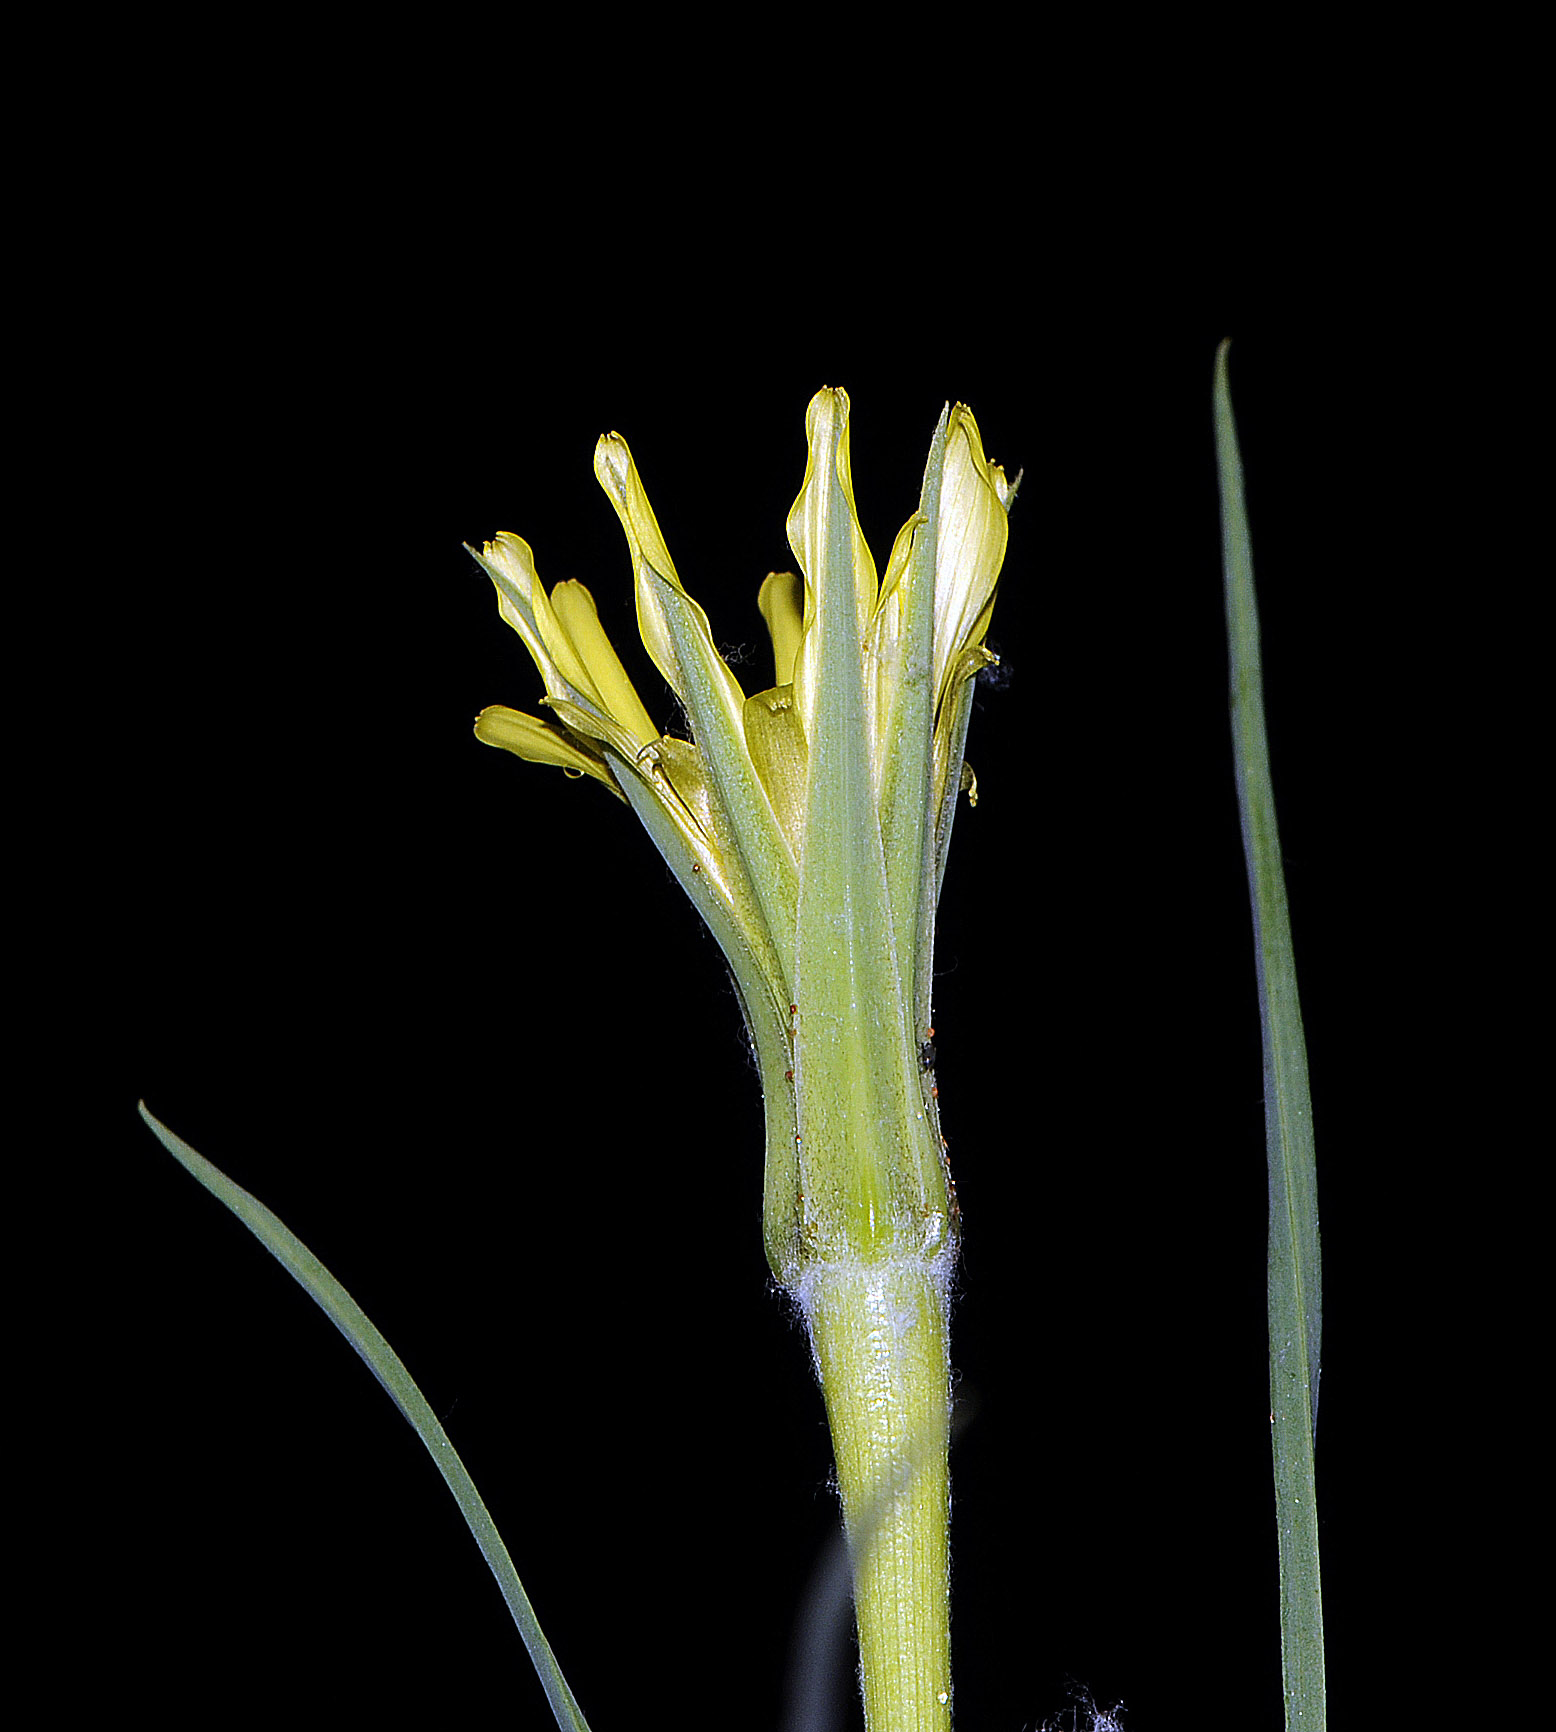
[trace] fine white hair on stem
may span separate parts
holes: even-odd
[[[787,1684],[782,1732],[837,1732],[842,1724],[847,1691],[848,1662],[853,1648],[853,1570],[847,1536],[840,1525],[822,1548],[797,1613]],[[976,1403],[961,1397],[951,1414],[950,1441],[955,1444],[975,1415]],[[888,1498],[883,1495],[866,1514],[859,1544],[867,1548],[871,1531],[887,1513]],[[1123,1732],[1115,1721],[1099,1722],[1092,1732]],[[839,1491],[834,1469],[830,1489]],[[915,1464],[910,1457],[906,1470],[911,1477]]]

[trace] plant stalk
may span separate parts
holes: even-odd
[[[898,1255],[811,1266],[796,1293],[804,1309],[828,1412],[854,1575],[862,1686],[868,1732],[946,1732],[951,1724],[948,1545],[949,1509],[948,1444],[949,1427],[948,1254],[932,1258]]]

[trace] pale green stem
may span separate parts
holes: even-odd
[[[949,1504],[948,1449],[949,1391],[947,1277],[951,1260],[945,1255],[932,1259],[902,1256],[812,1266],[798,1284],[826,1401],[853,1564],[864,1704],[868,1732],[946,1732],[951,1724],[948,1549]]]

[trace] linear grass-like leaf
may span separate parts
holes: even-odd
[[[589,1732],[588,1725],[544,1635],[509,1554],[471,1478],[438,1419],[401,1360],[358,1305],[311,1251],[267,1208],[158,1121],[141,1102],[138,1110],[148,1126],[179,1163],[242,1221],[309,1294],[343,1334],[421,1439],[453,1494],[470,1531],[494,1575],[538,1675],[560,1732]]]
[[[1218,348],[1214,380],[1215,425],[1220,491],[1235,767],[1254,926],[1264,1060],[1264,1090],[1269,1184],[1268,1295],[1273,1459],[1280,1561],[1283,1686],[1287,1732],[1322,1732],[1326,1722],[1324,1646],[1314,1458],[1321,1324],[1320,1255],[1315,1164],[1308,1071],[1266,735],[1258,621],[1241,462],[1228,382],[1228,341]]]

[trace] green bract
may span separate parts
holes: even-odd
[[[954,1217],[935,1113],[917,1058],[929,1027],[933,922],[957,792],[974,674],[993,659],[983,645],[1004,553],[1013,486],[985,456],[975,418],[960,404],[943,412],[933,436],[918,509],[896,537],[882,580],[860,529],[851,482],[848,394],[824,388],[807,410],[808,466],[787,526],[800,574],[770,573],[757,598],[774,646],[774,685],[749,697],[716,648],[706,615],[681,584],[625,440],[613,433],[599,440],[594,466],[629,539],[641,638],[690,720],[691,741],[658,735],[602,629],[589,590],[564,582],[546,596],[527,543],[506,533],[475,555],[498,589],[501,615],[521,635],[546,685],[546,721],[495,705],[476,719],[477,737],[520,756],[600,779],[633,807],[728,956],[762,1071],[768,1119],[765,1237],[774,1273],[792,1285],[815,1259],[949,1251]]]

